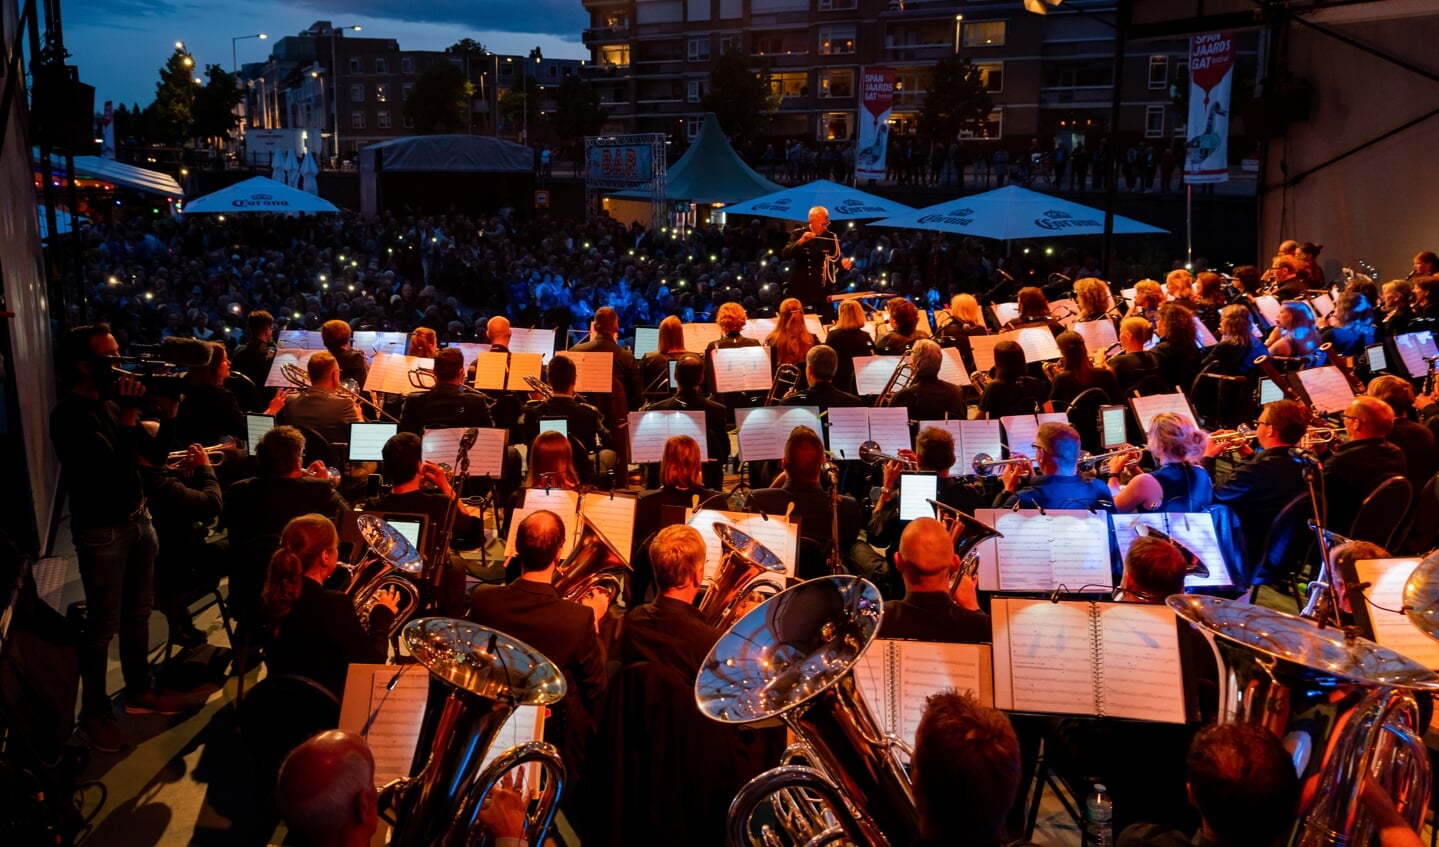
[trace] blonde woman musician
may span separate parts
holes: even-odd
[[[1212,503],[1212,481],[1201,463],[1208,443],[1208,434],[1172,412],[1155,415],[1149,426],[1147,448],[1159,466],[1156,470],[1136,475],[1123,485],[1120,476],[1133,459],[1133,454],[1115,456],[1110,460],[1108,485],[1114,496],[1115,510],[1121,513],[1140,512],[1195,512],[1207,509]]]
[[[825,344],[834,350],[837,357],[837,365],[833,380],[836,387],[845,392],[854,393],[856,388],[853,361],[856,356],[874,356],[874,341],[864,328],[866,323],[863,307],[857,300],[846,300],[839,304],[837,320],[825,337]]]
[[[1146,279],[1136,283],[1134,300],[1124,317],[1142,317],[1149,323],[1152,330],[1156,327],[1159,307],[1165,302],[1166,295],[1163,287],[1156,280]]]
[[[786,298],[781,302],[775,329],[765,338],[764,344],[771,349],[772,371],[785,364],[791,364],[801,369],[797,387],[804,387],[803,367],[808,350],[819,343],[817,338],[806,326],[802,304],[797,298]]]
[[[1277,323],[1265,342],[1271,356],[1282,358],[1300,358],[1312,356],[1317,350],[1320,343],[1319,335],[1315,326],[1312,313],[1307,305],[1294,301],[1287,301],[1282,304]]]

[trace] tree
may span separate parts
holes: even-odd
[[[445,49],[446,53],[454,55],[478,55],[487,53],[488,51],[485,45],[470,38],[466,37],[460,39],[456,42]]]
[[[919,131],[933,140],[953,141],[962,130],[973,130],[979,127],[993,109],[992,101],[986,92],[986,85],[981,71],[968,61],[958,56],[952,56],[941,60],[934,68],[932,79],[920,110]]]
[[[556,95],[555,130],[561,141],[578,141],[587,136],[599,134],[606,119],[606,113],[600,106],[598,93],[592,85],[574,75],[563,77]]]
[[[743,142],[751,141],[756,137],[763,124],[778,110],[778,99],[771,91],[770,73],[767,68],[757,73],[749,67],[749,59],[732,45],[716,61],[711,73],[709,89],[701,101],[705,109],[715,114],[726,134]]]
[[[159,72],[160,80],[157,84],[156,98],[154,102],[156,135],[148,140],[180,144],[189,138],[194,119],[193,111],[197,89],[193,57],[182,46],[176,48]]]
[[[214,63],[206,67],[207,82],[196,94],[193,109],[193,124],[192,135],[198,139],[227,138],[239,124],[241,119],[237,109],[244,96],[233,75]]]
[[[466,108],[474,88],[465,78],[463,71],[449,61],[437,61],[420,74],[405,106],[406,117],[412,122],[418,132],[425,134],[462,131],[466,125]]]
[[[518,86],[505,90],[499,97],[499,114],[506,131],[512,131],[517,134],[526,126],[533,128],[539,124],[539,101],[538,84],[532,76],[525,74]]]

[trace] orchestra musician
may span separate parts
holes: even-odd
[[[797,298],[785,298],[780,305],[775,329],[765,338],[764,345],[770,349],[772,372],[783,365],[790,364],[802,369],[807,352],[819,343],[818,338],[806,327],[802,303]],[[802,381],[796,384],[796,388],[804,386]]]
[[[1108,485],[1112,493],[1116,511],[1121,513],[1140,512],[1198,512],[1207,509],[1212,501],[1212,483],[1201,463],[1208,443],[1208,434],[1178,415],[1166,412],[1154,416],[1148,429],[1147,448],[1158,467],[1153,471],[1137,474],[1126,484],[1121,483],[1121,475],[1133,459],[1132,455],[1120,454],[1110,460]]]
[[[791,263],[791,273],[784,289],[785,296],[798,299],[807,309],[823,316],[828,314],[827,296],[834,285],[838,269],[849,270],[853,264],[852,260],[842,256],[841,245],[838,236],[829,230],[829,212],[824,206],[815,206],[808,211],[808,225],[794,230],[781,254],[783,260]]]
[[[1270,272],[1267,278],[1274,289],[1274,295],[1281,301],[1289,301],[1303,296],[1311,287],[1307,276],[1305,276],[1303,264],[1296,257],[1281,255],[1275,257],[1272,263]]]
[[[527,490],[577,490],[582,482],[575,467],[572,441],[556,430],[544,430],[537,435],[528,448],[528,468],[525,484],[510,495],[505,514],[504,533],[508,537],[508,530],[514,511],[524,506]]]
[[[682,510],[700,508],[723,508],[719,503],[722,492],[704,486],[702,482],[699,444],[688,435],[676,435],[667,439],[660,459],[659,487],[639,493],[635,507],[634,546],[631,557],[633,571],[626,587],[634,602],[647,601],[653,573],[643,560],[644,546],[655,532],[683,517]]]
[[[1413,278],[1414,294],[1415,322],[1423,321],[1427,327],[1432,328],[1432,323],[1439,320],[1439,275],[1427,275]]]
[[[980,611],[975,597],[976,585],[974,576],[964,576],[957,591],[970,599],[964,607],[951,596],[949,589],[951,575],[960,563],[949,533],[937,519],[922,517],[909,522],[902,532],[894,561],[903,580],[904,591],[903,598],[885,601],[878,637],[949,643],[989,643],[992,639],[991,617]]]
[[[904,298],[892,298],[886,304],[886,311],[889,317],[890,330],[878,339],[875,345],[875,352],[880,355],[899,355],[907,350],[920,339],[929,338],[929,333],[919,326],[919,311],[913,302]]]
[[[1047,326],[1055,336],[1064,329],[1061,323],[1053,317],[1050,305],[1042,290],[1038,287],[1028,286],[1020,289],[1016,296],[1019,313],[1014,319],[1005,324],[1003,331],[1033,326]]]
[[[1391,280],[1383,285],[1381,289],[1380,304],[1383,315],[1379,330],[1382,337],[1389,338],[1405,333],[1414,317],[1411,306],[1413,298],[1413,288],[1410,280]]]
[[[920,819],[921,838],[917,845],[973,845],[977,847],[995,847],[1005,842],[1006,816],[1020,794],[1023,771],[1020,743],[1009,718],[1001,711],[981,704],[972,694],[950,690],[929,696],[916,731],[911,777]]]
[[[1150,279],[1144,279],[1137,282],[1134,289],[1134,299],[1124,317],[1141,317],[1149,324],[1152,332],[1156,327],[1159,307],[1164,304],[1166,295],[1162,286],[1157,281]]]
[[[987,335],[989,331],[986,325],[983,312],[976,298],[972,294],[962,293],[952,297],[948,311],[951,319],[938,330],[936,339],[943,347],[957,347],[968,371],[974,370],[971,336]]]
[[[218,583],[220,572],[218,557],[207,555],[206,541],[210,524],[221,515],[223,504],[221,487],[205,449],[196,442],[190,445],[178,470],[155,466],[143,452],[138,457],[146,501],[158,541],[154,567],[154,606],[163,613],[168,623],[170,640],[187,648],[206,643],[206,634],[194,626],[186,601],[196,587]]]
[[[1160,379],[1172,390],[1189,391],[1201,367],[1203,352],[1197,343],[1194,314],[1190,309],[1176,303],[1168,303],[1160,308],[1158,315],[1158,331],[1161,339],[1151,350],[1157,362]]]
[[[232,371],[246,376],[257,389],[263,391],[275,353],[273,342],[274,318],[270,312],[263,310],[254,310],[246,317],[247,341],[237,348],[231,362]]]
[[[1247,563],[1259,562],[1265,554],[1264,542],[1279,513],[1288,502],[1307,490],[1302,465],[1291,456],[1291,450],[1302,441],[1308,422],[1308,411],[1293,400],[1279,400],[1267,404],[1262,408],[1255,427],[1259,451],[1254,451],[1245,444],[1238,452],[1243,458],[1234,464],[1229,473],[1214,483],[1213,501],[1229,506],[1238,518],[1245,545]],[[1212,475],[1216,473],[1217,459],[1226,449],[1222,442],[1212,440],[1205,451],[1204,467]]]
[[[908,409],[911,420],[967,420],[968,407],[963,388],[940,379],[939,373],[943,360],[943,351],[939,344],[927,337],[915,342],[910,354],[911,362],[914,368],[913,377],[909,385],[894,395],[892,405]],[[998,355],[996,350],[996,366],[998,366]]]
[[[747,315],[743,306],[733,300],[720,305],[716,313],[716,321],[722,333],[721,337],[708,343],[703,356],[705,369],[704,376],[704,389],[727,408],[729,423],[734,423],[734,409],[756,405],[760,401],[741,392],[717,393],[715,385],[713,354],[714,350],[762,346],[760,341],[742,335],[742,331],[747,323]]]
[[[277,415],[277,424],[295,427],[303,427],[316,433],[330,444],[347,442],[349,438],[348,424],[364,420],[358,403],[354,398],[341,393],[341,370],[335,356],[327,351],[317,351],[309,357],[306,367],[311,383],[308,389],[297,391],[283,389],[277,394],[266,412]]]
[[[339,847],[355,844],[368,844],[379,824],[374,758],[369,746],[362,736],[343,730],[327,730],[303,742],[286,756],[278,776],[278,790],[273,791],[289,838],[302,847]]]
[[[1051,409],[1064,410],[1081,392],[1094,388],[1100,389],[1104,393],[1106,404],[1121,397],[1115,375],[1108,367],[1093,365],[1084,338],[1074,331],[1065,331],[1056,337],[1056,344],[1060,352],[1060,370],[1052,379],[1049,403]]]
[[[1414,256],[1410,278],[1428,276],[1439,274],[1439,255],[1432,251],[1421,251]]]
[[[586,451],[586,455],[574,457],[576,463],[590,463],[589,452],[595,452],[596,462],[587,466],[603,478],[616,464],[616,446],[610,429],[606,428],[601,411],[575,397],[574,388],[578,370],[573,359],[559,353],[551,359],[548,375],[553,394],[549,399],[527,404],[524,414],[524,429],[527,441],[532,443],[541,432],[545,418],[566,420],[569,440]],[[582,470],[581,481],[587,481],[592,477]]]
[[[1329,317],[1330,325],[1320,330],[1320,342],[1333,344],[1332,354],[1353,357],[1363,354],[1366,346],[1375,343],[1378,333],[1368,301],[1364,294],[1354,290],[1346,290],[1340,294],[1334,311]]]
[[[605,306],[596,310],[591,326],[589,339],[572,347],[573,352],[612,352],[612,386],[608,401],[603,410],[607,426],[611,431],[618,432],[627,425],[628,412],[638,410],[643,403],[644,387],[641,383],[640,369],[631,351],[618,343],[619,327],[618,313],[611,307]],[[615,439],[610,448],[614,451],[622,468],[628,464],[628,444],[626,439]],[[583,442],[588,449],[590,442]]]
[[[406,395],[397,431],[420,434],[427,428],[479,427],[492,429],[494,422],[486,396],[466,386],[463,353],[459,348],[450,347],[439,351],[434,357],[435,387]]]
[[[1234,268],[1231,274],[1240,292],[1246,295],[1252,296],[1260,294],[1264,285],[1264,280],[1259,268],[1254,265],[1242,265]]]
[[[982,418],[995,419],[1012,414],[1034,413],[1048,400],[1050,387],[1047,381],[1028,375],[1028,366],[1023,348],[1017,342],[1006,340],[995,345],[993,377],[980,398],[980,413]]]
[[[678,317],[671,315],[664,318],[659,324],[657,336],[658,349],[647,353],[640,362],[645,396],[666,396],[665,388],[670,384],[670,363],[685,355],[683,325]]]
[[[805,359],[805,380],[808,387],[796,391],[781,401],[781,405],[818,407],[821,414],[833,407],[857,407],[866,405],[862,398],[839,389],[835,383],[840,357],[827,343],[810,347]]]
[[[1210,271],[1200,272],[1196,279],[1196,297],[1193,309],[1201,322],[1211,333],[1218,335],[1220,331],[1221,310],[1226,306],[1225,279],[1218,274]]]
[[[1074,293],[1079,312],[1078,322],[1091,322],[1111,317],[1116,309],[1111,291],[1107,283],[1094,277],[1084,277],[1074,282]]]
[[[1323,289],[1327,288],[1323,271],[1317,260],[1323,245],[1311,242],[1304,242],[1299,245],[1294,257],[1301,263],[1303,276],[1307,278],[1311,289]]]
[[[189,367],[184,380],[185,386],[176,421],[176,439],[179,444],[215,444],[227,435],[241,440],[245,434],[245,417],[236,396],[225,384],[232,367],[224,344],[216,342],[198,342],[209,348],[210,356],[207,365]]]
[[[1426,426],[1418,422],[1414,413],[1414,389],[1409,381],[1393,375],[1384,375],[1371,380],[1365,394],[1386,403],[1394,414],[1394,424],[1385,439],[1399,448],[1405,458],[1406,470],[1405,474],[1411,483],[1413,496],[1417,498],[1425,485],[1439,468],[1439,456],[1434,433]]]
[[[1081,441],[1079,431],[1068,423],[1046,422],[1039,426],[1035,443],[1028,448],[1012,447],[1010,452],[1027,455],[1038,468],[1039,475],[1030,477],[1030,468],[1023,464],[1006,465],[1001,477],[1004,491],[997,498],[995,505],[1002,508],[1085,509],[1108,508],[1112,506],[1110,489],[1097,479],[1085,479],[1077,473]]]
[[[1175,303],[1193,311],[1196,306],[1196,295],[1194,287],[1194,277],[1187,269],[1179,268],[1169,272],[1166,276],[1165,287],[1168,303]]]
[[[321,325],[321,337],[325,348],[334,358],[337,363],[340,381],[353,380],[360,385],[364,385],[368,371],[367,363],[364,354],[351,348],[352,334],[350,325],[342,320],[330,320]]]
[[[1150,351],[1145,349],[1153,333],[1152,324],[1143,316],[1127,316],[1121,322],[1117,341],[1123,351],[1107,359],[1107,365],[1115,374],[1122,395],[1127,396],[1138,386],[1152,377],[1158,379],[1158,358]]]
[[[834,385],[841,391],[853,393],[856,389],[853,360],[856,356],[867,357],[875,355],[873,339],[865,329],[866,321],[862,305],[856,299],[839,302],[836,321],[826,335],[824,344],[833,350],[837,357],[833,378]]]
[[[1222,310],[1219,324],[1220,341],[1210,349],[1201,367],[1215,373],[1232,376],[1250,376],[1256,369],[1254,362],[1257,358],[1268,354],[1267,348],[1256,335],[1252,314],[1247,307],[1233,303]]]
[[[707,486],[712,489],[722,488],[724,469],[732,453],[727,422],[727,411],[724,406],[705,397],[700,389],[704,368],[702,360],[697,354],[687,353],[679,357],[674,370],[676,389],[672,396],[651,403],[643,408],[647,411],[668,411],[675,410],[700,411],[704,412],[708,454],[711,460],[704,466],[703,475]]]
[[[1292,300],[1282,303],[1277,323],[1265,342],[1271,356],[1290,359],[1310,359],[1317,353],[1320,341],[1312,313],[1306,304]]]
[[[831,513],[830,493],[821,486],[821,476],[826,462],[825,447],[822,438],[807,427],[796,427],[787,438],[782,459],[784,479],[779,486],[752,491],[749,510],[774,515],[790,514],[791,522],[798,522],[801,548],[797,571],[799,578],[806,579],[829,574],[825,563],[832,544],[833,523],[837,520],[840,552],[845,553],[856,540],[862,525],[859,506],[852,496],[837,495],[837,517]]]
[[[410,334],[407,346],[406,355],[417,357],[434,359],[439,349],[437,336],[434,330],[429,327],[422,326],[414,329]]]

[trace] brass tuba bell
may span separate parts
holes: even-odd
[[[950,577],[950,594],[954,593],[964,576],[972,576],[977,572],[979,564],[978,545],[991,538],[1002,538],[1003,534],[987,524],[959,510],[934,500],[926,500],[934,510],[936,517],[949,533],[956,555],[960,557],[960,565]]]
[[[785,565],[774,553],[747,534],[727,524],[715,522],[713,528],[721,543],[722,553],[715,575],[698,606],[705,623],[720,629],[728,629],[740,615],[745,600],[763,583],[771,583],[776,578],[783,584]]]
[[[565,599],[580,601],[596,590],[604,592],[613,600],[622,594],[631,567],[604,535],[602,531],[583,515],[578,515],[580,534],[569,554],[557,568],[553,583],[556,590]]]
[[[395,637],[412,616],[422,608],[423,602],[418,582],[423,566],[423,559],[406,538],[389,523],[374,515],[361,513],[356,520],[358,530],[368,549],[361,561],[349,568],[350,578],[344,590],[354,604],[362,626],[366,626],[381,589],[394,588],[400,595],[399,606],[388,636]]]

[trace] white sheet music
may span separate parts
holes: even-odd
[[[1326,293],[1321,293],[1316,295],[1309,301],[1312,307],[1319,317],[1325,317],[1334,311],[1335,305],[1334,301],[1330,294]]]
[[[476,441],[467,452],[470,476],[499,478],[503,472],[503,463],[508,431],[501,428],[478,428]],[[422,436],[422,458],[426,461],[450,465],[453,470],[459,451],[459,445],[467,428],[457,427],[425,430]]]
[[[1137,288],[1127,288],[1121,290],[1121,297],[1127,305],[1132,305],[1136,297],[1137,292]]]
[[[1192,319],[1196,335],[1196,343],[1201,348],[1207,348],[1215,345],[1219,342],[1208,327],[1195,315]]]
[[[408,347],[408,334],[403,332],[356,331],[352,334],[351,343],[351,348],[365,354],[368,360],[378,353],[395,354],[406,354]]]
[[[932,473],[906,473],[900,474],[899,487],[899,520],[909,521],[922,517],[934,517],[934,510],[928,501],[937,499],[937,476]]]
[[[293,384],[283,375],[282,368],[285,364],[295,365],[302,371],[306,370],[309,359],[318,350],[286,348],[281,348],[276,351],[271,367],[264,384],[266,387],[283,388],[293,388]]]
[[[348,457],[350,461],[376,462],[382,460],[382,450],[387,441],[397,433],[397,424],[392,422],[351,422],[349,426],[349,434]]]
[[[1009,335],[1014,336],[1008,340],[1013,340],[1020,345],[1024,351],[1027,363],[1033,363],[1039,361],[1060,359],[1060,355],[1053,332],[1046,326],[1038,326],[1019,329]]]
[[[555,329],[538,329],[512,328],[512,336],[508,348],[513,353],[536,353],[541,355],[543,364],[548,364],[554,353],[555,343]]]
[[[470,365],[474,364],[481,355],[489,351],[491,345],[484,343],[450,342],[445,347],[461,350],[465,367],[467,370]]]
[[[1092,513],[1087,510],[1038,510],[978,509],[974,516],[1003,534],[1003,538],[989,539],[978,546],[980,559],[979,588],[992,591],[1051,591],[1063,586],[1069,591],[1104,592],[1113,588],[1108,513]]]
[[[404,395],[417,390],[410,380],[409,372],[417,368],[433,369],[434,363],[432,358],[419,357],[396,354],[379,353],[375,355],[370,367],[363,387],[364,391]]]
[[[804,322],[808,330],[818,338],[824,337],[824,328],[820,316],[816,314],[805,313],[804,318]]]
[[[741,461],[760,461],[782,458],[784,445],[793,429],[800,426],[808,427],[822,438],[824,431],[818,416],[818,407],[761,407],[736,410],[738,430],[737,439]]]
[[[575,392],[587,394],[610,394],[613,390],[614,359],[615,354],[611,352],[578,352],[571,350],[562,353],[576,364],[577,374]]]
[[[287,330],[280,331],[277,338],[277,347],[283,349],[319,350],[324,349],[322,335],[319,331],[297,330]]]
[[[1089,604],[994,598],[991,609],[993,630],[994,688],[995,707],[1000,709],[1075,714],[1096,714],[1098,709],[1093,670],[1093,647]]]
[[[750,317],[740,331],[741,337],[752,339],[762,343],[777,327],[777,318],[758,318]]]
[[[633,354],[637,360],[642,358],[649,353],[658,351],[658,327],[634,327],[634,345]]]
[[[894,455],[901,449],[912,449],[912,441],[908,419],[908,410],[902,407],[868,408],[869,416],[870,439],[878,442],[884,452]]]
[[[704,509],[697,511],[687,510],[686,524],[698,530],[706,545],[705,581],[713,580],[722,554],[722,546],[712,526],[716,522],[726,524],[745,533],[772,552],[785,566],[785,577],[794,578],[798,546],[798,525],[776,515],[764,517],[756,514]],[[783,588],[782,581],[776,581]]]
[[[487,352],[478,356],[475,363],[475,374],[474,387],[481,390],[492,391],[506,391],[506,378],[510,360],[514,354],[495,352]],[[534,356],[537,365],[539,357]]]
[[[1009,455],[1005,458],[1013,458],[1021,455],[1031,459],[1036,458],[1033,446],[1036,440],[1039,423],[1035,414],[1003,416],[999,419],[1002,424]],[[997,454],[990,454],[996,458]]]
[[[1069,328],[1084,338],[1087,350],[1090,354],[1107,349],[1118,342],[1117,336],[1113,322],[1106,317],[1098,320],[1074,323]]]
[[[351,664],[348,669],[338,728],[361,735],[368,743],[375,762],[374,778],[377,787],[410,775],[429,691],[429,674],[422,665]],[[388,687],[394,681],[394,689]]]
[[[1142,431],[1147,433],[1153,417],[1166,412],[1176,414],[1183,418],[1192,426],[1197,426],[1193,412],[1185,395],[1181,392],[1175,392],[1131,398],[1133,409]]]
[[[708,344],[723,337],[723,333],[717,323],[685,323],[683,327],[684,347],[686,351],[703,354]]]
[[[1439,643],[1412,624],[1407,616],[1396,611],[1402,608],[1404,586],[1421,560],[1415,557],[1356,561],[1355,567],[1359,582],[1371,584],[1365,591],[1367,614],[1372,624],[1373,639],[1376,643],[1393,650],[1431,669],[1439,669]]]
[[[857,394],[863,397],[880,395],[886,385],[901,357],[887,355],[885,356],[855,356],[853,360],[857,389]]]
[[[1185,686],[1179,649],[1175,613],[1166,606],[1134,603],[1097,603],[1092,606],[1099,614],[1102,697],[1103,714],[1111,717],[1183,723],[1186,719]]]
[[[1427,376],[1428,364],[1424,358],[1439,355],[1439,346],[1437,346],[1432,331],[1425,331],[1406,333],[1395,336],[1393,340],[1398,354],[1403,362],[1408,376],[1414,379],[1421,379]]]
[[[1000,326],[1004,326],[1010,322],[1016,320],[1020,314],[1019,306],[1017,302],[1008,302],[1004,303],[995,303],[990,306]]]
[[[1113,514],[1111,518],[1121,559],[1127,556],[1129,548],[1137,536],[1136,525],[1143,524],[1164,533],[1182,544],[1197,556],[1209,571],[1209,576],[1189,575],[1184,580],[1186,588],[1207,587],[1233,587],[1233,580],[1219,543],[1212,515],[1208,513],[1146,513],[1142,514]]]
[[[772,384],[770,348],[758,347],[717,348],[711,352],[716,391],[720,393],[752,391],[768,391]]]
[[[976,455],[983,453],[993,457],[1000,456],[1002,452],[1000,422],[996,420],[950,420],[938,421],[931,420],[918,422],[920,432],[929,426],[947,430],[954,440],[955,461],[950,470],[950,475],[966,475],[972,473],[972,461]]]
[[[896,641],[897,662],[896,699],[900,712],[891,716],[893,732],[912,746],[929,696],[952,689],[962,693],[971,693],[984,705],[993,705],[991,647],[987,645]]]
[[[1271,325],[1277,325],[1281,306],[1277,298],[1272,295],[1261,295],[1253,298],[1257,308],[1265,320]]]
[[[637,463],[661,462],[665,444],[669,438],[679,435],[688,435],[698,443],[702,462],[709,460],[704,413],[699,411],[658,411],[630,412],[628,416],[629,425],[630,461]]]
[[[246,449],[249,454],[253,455],[256,451],[260,439],[276,425],[275,415],[255,414],[246,414]]]
[[[534,705],[519,705],[498,731],[484,756],[480,768],[484,768],[501,755],[516,745],[534,741],[543,741],[545,707]],[[530,798],[538,797],[540,789],[541,765],[536,761],[519,767],[524,773],[523,783]]]
[[[994,348],[1001,341],[1007,338],[1002,335],[969,336],[972,357],[977,371],[990,371],[994,366]]]
[[[565,527],[565,539],[561,552],[562,558],[568,555],[573,545],[578,509],[579,493],[569,490],[533,488],[527,490],[523,506],[515,510],[511,517],[506,545],[506,557],[515,555],[515,540],[518,527],[525,517],[536,511],[548,510],[558,515]]]
[[[828,412],[828,446],[831,453],[840,459],[853,461],[859,459],[859,446],[869,439],[869,408],[861,407],[831,407]]]
[[[942,356],[938,379],[963,387],[971,385],[970,377],[965,368],[962,357],[958,348],[948,347],[942,349]]]
[[[610,543],[621,558],[628,562],[633,544],[633,536],[637,498],[632,495],[593,491],[585,494],[580,501],[580,513],[594,524]]]
[[[1331,365],[1297,371],[1297,377],[1313,408],[1322,414],[1344,411],[1353,400],[1355,395],[1352,387],[1338,367]]]

